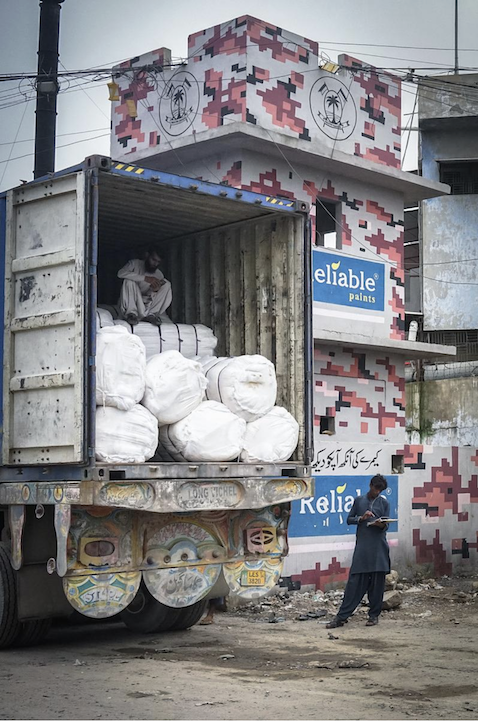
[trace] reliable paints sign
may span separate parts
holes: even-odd
[[[357,529],[355,525],[347,525],[347,517],[357,496],[364,495],[368,492],[371,476],[315,476],[315,496],[292,502],[292,514],[289,525],[288,533],[290,537],[307,537],[333,535],[355,535]],[[389,501],[391,517],[398,518],[398,481],[397,476],[387,476],[388,488],[381,494]],[[389,532],[397,532],[398,522],[390,523]]]
[[[313,250],[313,297],[314,301],[378,311],[384,311],[384,264],[371,262],[360,259]]]

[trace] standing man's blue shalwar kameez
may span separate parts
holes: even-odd
[[[376,625],[381,612],[385,582],[385,577],[390,571],[389,547],[386,536],[387,524],[367,525],[374,518],[389,517],[390,509],[388,501],[380,494],[387,486],[386,479],[379,475],[372,479],[369,492],[365,495],[357,497],[354,502],[347,519],[348,525],[357,525],[356,544],[348,581],[345,590],[343,601],[335,619],[328,624],[326,628],[335,628],[343,625],[348,618],[352,615],[366,593],[369,600],[369,619],[366,625]]]

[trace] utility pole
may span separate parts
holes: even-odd
[[[459,74],[458,53],[458,0],[455,0],[455,59],[454,70],[455,74]]]
[[[60,14],[60,6],[63,0],[40,0],[40,9],[38,64],[36,83],[37,96],[36,109],[35,146],[34,178],[38,178],[54,171],[55,160],[57,97],[59,89],[57,80]]]

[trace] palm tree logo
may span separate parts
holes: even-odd
[[[167,134],[176,136],[180,135],[188,129],[194,121],[198,111],[200,95],[198,83],[194,75],[187,71],[180,70],[172,75],[160,95],[159,106],[159,120],[162,128]]]
[[[332,116],[331,123],[336,126],[337,122],[336,110],[337,114],[341,105],[338,94],[333,92],[330,92],[326,94],[325,102],[328,111],[327,115],[330,116],[330,109],[332,112]]]
[[[310,93],[310,106],[313,118],[318,127],[328,136],[336,140],[343,140],[350,136],[355,126],[357,117],[354,100],[347,87],[337,78],[321,77],[314,84]]]
[[[171,122],[181,122],[186,117],[187,111],[187,91],[190,84],[186,78],[181,85],[177,85],[171,84],[168,90],[168,95],[170,99]]]

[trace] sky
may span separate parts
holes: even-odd
[[[173,58],[185,57],[187,53],[188,34],[248,13],[318,42],[320,50],[336,60],[338,53],[346,52],[382,68],[411,68],[429,75],[448,71],[454,65],[454,24],[455,0],[340,0],[335,3],[323,0],[190,0],[63,0],[60,24],[60,71],[111,67],[121,61],[163,46],[171,48]],[[68,167],[93,154],[109,155],[110,105],[105,77],[81,87],[75,80],[62,80],[58,103],[56,170]],[[0,82],[0,191],[33,179],[35,103],[32,80]],[[37,63],[39,0],[0,0],[0,74],[36,73]],[[478,68],[478,0],[459,0],[459,65],[464,68]],[[414,86],[404,85],[402,127],[413,127],[403,137],[407,149],[403,167],[409,171],[417,167],[417,118],[410,115],[414,106]]]

